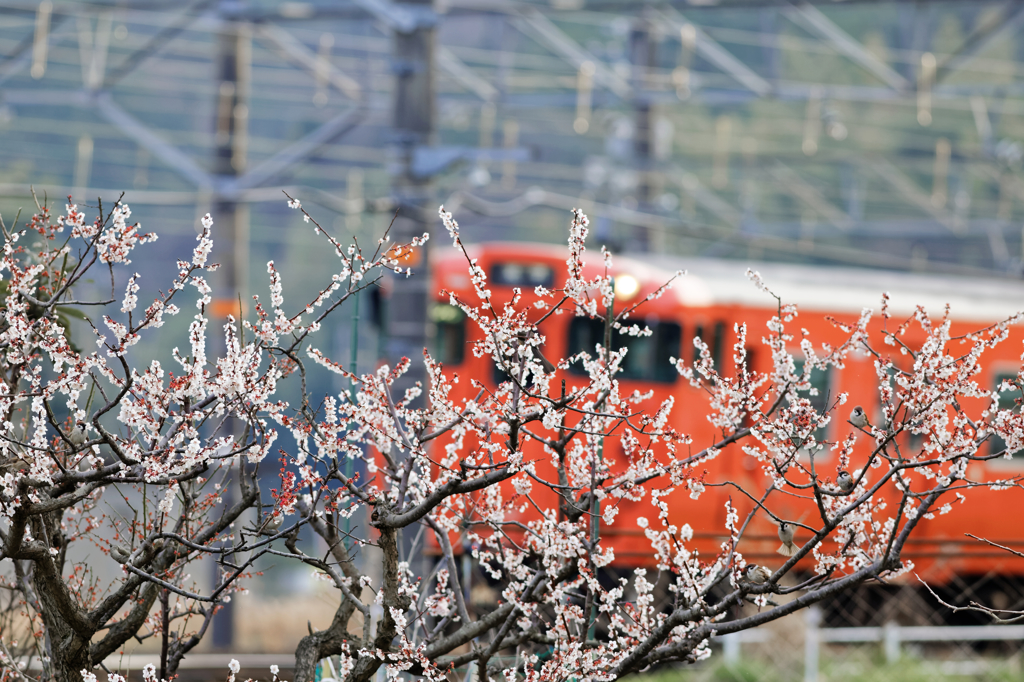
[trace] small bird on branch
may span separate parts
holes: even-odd
[[[130,558],[131,554],[127,549],[120,545],[111,546],[110,555],[118,564],[126,564]]]
[[[794,525],[785,521],[780,521],[778,527],[778,536],[782,543],[777,552],[781,555],[789,557],[796,553],[796,548],[794,544]]]
[[[842,492],[850,492],[854,486],[854,480],[850,473],[844,470],[843,470],[838,473],[837,480],[837,484]]]
[[[771,572],[764,567],[756,564],[748,564],[745,569],[744,574],[746,579],[751,583],[757,585],[763,584],[769,580],[771,576]]]
[[[78,420],[75,426],[68,436],[68,440],[76,449],[82,446],[87,441],[86,429],[86,425],[84,421]]]
[[[854,426],[862,429],[869,427],[871,425],[866,413],[862,406],[858,405],[851,410],[849,420]]]
[[[24,471],[31,468],[31,463],[23,457],[15,456],[1,463],[0,464],[0,473],[5,472],[11,472]]]

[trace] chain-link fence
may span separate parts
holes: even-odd
[[[993,625],[990,617],[974,611],[958,611],[942,605],[913,575],[900,583],[869,583],[763,627],[715,639],[713,658],[698,665],[651,672],[650,677],[694,682],[800,680],[816,682],[875,680],[1021,680],[1024,671],[1024,624]],[[951,577],[943,584],[929,585],[939,598],[955,608],[977,603],[1005,611],[1024,611],[1024,577],[993,574]],[[754,606],[745,606],[737,616],[757,612]],[[787,598],[774,597],[779,604]]]

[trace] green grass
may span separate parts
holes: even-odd
[[[848,656],[835,659],[823,657],[819,669],[818,682],[1017,682],[1023,679],[1020,657],[995,659],[978,657],[962,663],[925,660],[905,656],[895,663],[889,664],[879,657],[853,652]],[[783,668],[765,659],[747,658],[730,667],[716,654],[709,663],[700,666],[665,668],[628,678],[632,682],[802,682],[804,675],[802,663]]]

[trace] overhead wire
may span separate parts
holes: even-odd
[[[207,44],[198,36],[212,33],[216,27],[212,22],[198,21],[180,32],[160,56],[165,66],[160,72],[165,78],[168,73],[183,70],[180,66],[165,67],[170,61],[195,62],[195,53]],[[344,43],[352,56],[348,58],[354,67],[360,60],[360,51],[365,54],[365,59],[383,55],[388,49],[388,38],[363,36],[346,32]],[[346,145],[327,145],[316,155],[321,158],[345,161],[371,162],[376,153],[372,146]],[[142,113],[167,113],[166,107],[161,107],[154,99],[147,98],[147,93],[157,93],[158,89],[149,85],[146,78],[140,78],[121,97],[138,99],[133,104],[133,110]],[[294,103],[295,97],[304,91],[304,86],[295,84],[294,76],[283,75],[293,73],[282,70],[280,78],[276,78],[273,71],[265,69],[264,82],[278,87],[282,106]],[[516,71],[522,71],[521,64],[536,64],[539,72],[541,63],[548,64],[548,75],[552,64],[566,70],[567,79],[564,84],[556,82],[556,91],[572,91],[574,77],[573,70],[555,57],[542,58],[526,53],[516,54]],[[502,50],[453,46],[452,51],[478,68],[488,62],[496,67],[500,64]],[[179,130],[160,128],[160,134],[179,144],[203,150],[210,144],[210,135],[186,128]],[[134,25],[147,25],[159,35],[159,31],[167,29],[167,20],[176,13],[133,8],[129,12]],[[212,92],[213,85],[207,77],[185,72],[180,81],[172,81],[169,86],[192,93],[198,102],[207,91]],[[731,39],[733,44],[741,44],[744,38],[751,44],[762,42],[767,34],[739,29],[717,28],[705,27],[709,34],[721,40]],[[520,174],[527,183],[532,178],[559,177],[564,169],[540,171],[547,166],[542,162],[520,165]],[[784,147],[788,138],[786,127],[798,128],[801,122],[800,113],[796,111],[792,116],[780,115],[774,121],[780,145]],[[251,140],[255,154],[265,150],[268,155],[287,141],[277,137],[254,134]],[[800,46],[809,53],[825,53],[831,50],[823,41],[814,39],[795,39],[796,43],[782,42],[784,49]],[[68,67],[68,73],[75,73],[73,66],[77,66],[73,48],[57,46],[50,58]],[[969,110],[969,105],[961,98],[943,99],[936,89],[934,106],[962,112]],[[917,150],[923,152],[930,148],[931,134],[925,131],[916,142],[912,137],[900,152]],[[705,78],[705,84],[710,86],[727,84],[729,77],[714,71],[696,71],[696,75]],[[518,88],[537,90],[539,86],[529,74],[514,77],[510,82],[513,92]],[[294,22],[288,27],[294,34],[307,41],[318,29],[304,26],[299,22]],[[912,93],[885,101],[890,105],[908,109],[914,106]],[[1021,105],[1018,99],[992,103],[991,112],[1010,111]],[[671,69],[658,69],[655,74],[657,80],[668,82],[671,76]],[[584,14],[558,14],[559,20],[571,22]],[[781,89],[800,87],[806,84],[782,81],[778,84]],[[687,148],[686,155],[690,158],[699,158],[701,152],[696,148]],[[522,123],[531,120],[522,110],[513,110]],[[600,17],[594,13],[586,15],[592,24],[599,24]],[[895,124],[892,128],[879,128],[882,132],[906,130]],[[70,85],[76,80],[71,76],[55,82]],[[31,127],[23,120],[15,125],[15,129],[27,129]],[[258,100],[269,107],[275,102],[273,97]],[[378,64],[363,64],[382,69],[387,61],[381,58]],[[609,24],[616,18],[606,12],[603,20]],[[266,117],[273,115],[273,109],[269,108],[262,113]],[[382,84],[376,92],[383,94],[388,89]],[[901,164],[912,166],[916,162],[904,159]],[[621,115],[627,113],[623,103],[619,103]],[[552,83],[549,74],[544,81],[548,84]],[[106,130],[102,124],[96,124],[101,131]],[[683,117],[675,116],[678,125]],[[532,120],[539,122],[543,119],[538,116]],[[269,59],[263,67],[274,63]],[[99,137],[105,132],[93,132]],[[573,178],[565,177],[566,182],[571,182]],[[909,58],[901,53],[899,59]],[[146,106],[147,99],[154,102]],[[70,131],[67,137],[75,137]],[[614,107],[605,111],[616,111]],[[90,6],[82,5],[88,11]],[[327,177],[335,176],[328,172]]]

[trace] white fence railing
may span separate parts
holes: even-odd
[[[882,643],[886,659],[890,663],[899,660],[902,642],[931,642],[1024,641],[1024,625],[944,626],[901,626],[893,622],[879,627],[853,627],[821,628],[821,610],[815,606],[805,610],[804,682],[818,682],[820,645],[831,643]],[[179,669],[225,670],[230,658],[236,658],[244,669],[265,668],[275,663],[283,669],[291,669],[294,664],[293,653],[284,652],[277,654],[238,653],[234,654],[191,654],[182,661]],[[730,665],[740,662],[742,644],[763,644],[771,641],[772,633],[765,629],[751,629],[714,638],[723,645],[723,658]],[[154,654],[136,654],[109,658],[104,662],[112,670],[139,670],[147,664],[159,665],[159,657]],[[38,659],[32,659],[27,666],[33,670],[42,669]],[[968,665],[962,672],[972,674],[978,672]]]
[[[891,663],[899,660],[902,642],[931,642],[1024,641],[1024,625],[940,626],[902,626],[891,622],[879,627],[852,627],[820,628],[821,614],[819,607],[810,607],[805,613],[804,682],[817,682],[818,678],[820,646],[827,643],[858,643],[881,642],[887,661]],[[771,633],[761,628],[721,636],[716,639],[722,643],[724,660],[728,665],[739,662],[742,644],[764,643],[769,641]]]

